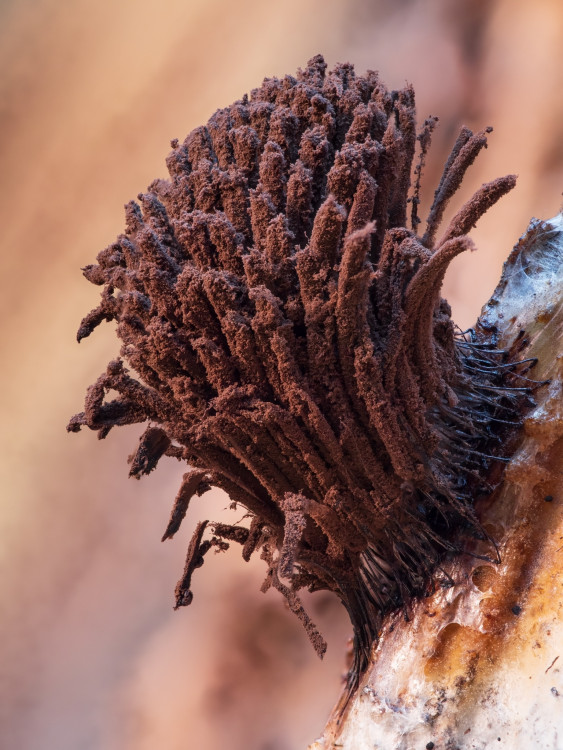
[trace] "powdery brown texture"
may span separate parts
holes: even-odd
[[[126,207],[126,231],[83,271],[88,280],[103,287],[101,304],[82,320],[77,339],[86,337],[104,320],[116,320],[121,353],[88,391],[84,410],[69,422],[71,432],[87,426],[104,438],[115,425],[150,422],[131,461],[131,476],[150,473],[162,455],[174,456],[189,463],[163,539],[177,532],[192,496],[217,485],[249,512],[249,527],[199,522],[190,544],[184,574],[176,589],[176,606],[192,602],[191,577],[210,548],[227,549],[229,541],[241,544],[244,559],[259,550],[268,567],[264,588],[278,588],[302,623],[320,656],[327,647],[296,596],[300,588],[335,591],[350,614],[355,634],[355,660],[348,684],[354,683],[365,664],[383,614],[425,591],[443,556],[461,549],[463,535],[483,535],[473,508],[475,493],[489,489],[485,482],[499,430],[514,420],[517,395],[502,383],[517,365],[503,364],[491,338],[455,335],[448,304],[438,294],[451,258],[474,246],[466,234],[489,207],[516,184],[512,175],[485,185],[455,216],[437,244],[435,238],[446,205],[487,139],[463,128],[446,165],[422,238],[417,235],[420,176],[436,118],[427,119],[418,137],[420,153],[412,198],[408,198],[417,139],[413,88],[389,92],[374,71],[358,77],[349,63],[329,71],[319,55],[294,77],[270,80],[190,133],[182,145],[174,140],[167,161],[170,180],[158,180]],[[119,398],[105,400],[111,388]],[[133,378],[124,361],[139,375]]]

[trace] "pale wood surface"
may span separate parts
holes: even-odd
[[[345,716],[335,715],[324,736],[311,750],[342,748],[349,750],[415,750],[433,742],[436,750],[453,747],[463,750],[482,750],[493,747],[517,749],[563,747],[563,402],[563,214],[553,220],[531,228],[507,261],[501,283],[482,314],[487,324],[495,324],[501,332],[499,346],[509,348],[522,329],[529,343],[518,356],[539,358],[532,377],[551,381],[535,392],[536,405],[525,420],[518,448],[505,472],[504,481],[482,511],[483,526],[498,540],[501,564],[489,564],[466,555],[445,568],[457,584],[415,604],[412,621],[407,623],[400,612],[388,618],[367,674]],[[483,544],[472,551],[487,554]]]

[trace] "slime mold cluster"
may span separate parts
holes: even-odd
[[[162,455],[173,456],[188,464],[164,538],[176,534],[192,498],[218,486],[248,512],[246,526],[200,521],[190,541],[184,573],[176,589],[176,606],[192,603],[192,575],[208,551],[239,543],[245,559],[258,552],[267,566],[264,588],[278,588],[302,623],[320,656],[327,646],[297,596],[300,589],[335,591],[349,613],[354,630],[355,659],[349,680],[358,680],[385,613],[426,592],[444,557],[462,549],[464,537],[486,538],[474,510],[474,495],[491,489],[487,479],[501,432],[518,419],[518,392],[507,384],[517,368],[496,350],[491,332],[457,333],[439,289],[450,260],[473,245],[467,234],[482,214],[516,184],[513,175],[486,184],[440,229],[445,208],[486,141],[486,133],[462,129],[444,168],[423,233],[417,232],[420,179],[436,118],[427,119],[417,134],[413,88],[389,92],[374,71],[358,77],[350,64],[337,65],[330,73],[319,55],[294,77],[267,79],[247,97],[218,112],[180,143],[174,140],[167,161],[169,180],[158,179],[126,209],[126,230],[83,271],[88,281],[103,287],[100,305],[83,319],[77,339],[86,337],[103,321],[116,321],[121,354],[88,390],[84,411],[71,418],[70,432],[87,426],[104,439],[114,426],[147,422],[129,470],[135,478],[153,471]]]

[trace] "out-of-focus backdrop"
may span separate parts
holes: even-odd
[[[462,124],[475,128],[494,125],[489,147],[470,171],[456,206],[483,182],[512,171],[519,174],[518,187],[484,218],[474,236],[480,252],[455,262],[444,288],[461,326],[470,325],[498,279],[503,260],[532,215],[548,218],[559,210],[563,185],[563,7],[560,0],[290,0],[280,3],[216,0],[1,0],[0,5],[0,378],[1,470],[0,541],[0,746],[12,750],[217,750],[299,750],[318,734],[339,691],[349,627],[338,603],[328,596],[314,595],[308,604],[330,643],[325,662],[318,662],[301,628],[276,594],[260,595],[261,563],[243,564],[236,548],[220,560],[211,555],[194,579],[194,605],[173,613],[173,591],[196,517],[220,517],[228,500],[217,492],[194,502],[182,530],[171,543],[159,544],[183,468],[170,458],[140,484],[128,479],[126,459],[140,430],[122,428],[100,443],[93,433],[65,434],[67,418],[81,408],[85,389],[118,351],[111,324],[77,346],[74,336],[81,317],[95,305],[98,292],[79,273],[123,228],[123,204],[164,173],[170,138],[180,138],[269,76],[293,73],[318,51],[332,64],[349,59],[359,71],[378,69],[389,87],[415,86],[420,121],[430,113],[441,117],[424,180],[427,207],[447,152]]]

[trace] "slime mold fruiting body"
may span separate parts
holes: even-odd
[[[245,560],[258,550],[268,566],[265,584],[282,592],[321,655],[326,645],[297,598],[301,588],[334,590],[349,612],[355,635],[355,661],[350,680],[358,679],[384,614],[426,591],[444,556],[462,549],[464,536],[484,536],[474,509],[475,493],[490,490],[487,480],[498,437],[517,418],[519,393],[508,385],[517,365],[506,363],[488,333],[457,335],[439,288],[450,260],[473,245],[467,234],[480,216],[516,183],[513,175],[485,184],[457,213],[437,240],[444,209],[486,141],[486,131],[475,134],[463,128],[448,159],[422,237],[417,233],[420,176],[436,118],[427,119],[417,137],[413,89],[389,92],[374,71],[358,77],[349,63],[328,72],[320,55],[294,78],[268,79],[249,96],[218,112],[174,147],[167,160],[170,180],[157,180],[126,209],[126,231],[83,271],[88,280],[103,287],[101,304],[83,320],[77,338],[87,337],[102,320],[116,320],[121,353],[88,391],[85,408],[68,426],[73,432],[85,425],[105,437],[114,425],[149,422],[131,462],[131,476],[149,473],[164,454],[189,463],[164,539],[175,535],[192,497],[216,485],[249,512],[249,527],[201,521],[192,536],[183,577],[176,588],[177,607],[192,602],[191,577],[208,550],[238,542]],[[417,142],[419,154],[413,191],[409,195]],[[118,391],[118,398],[105,401],[108,390]]]

